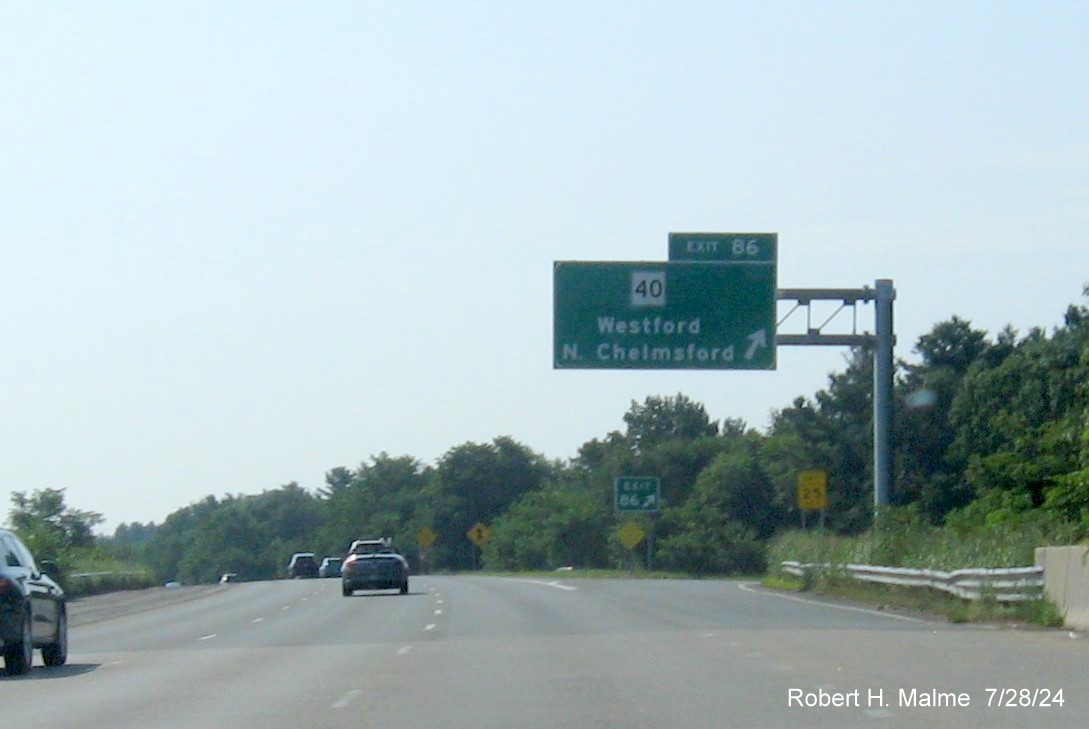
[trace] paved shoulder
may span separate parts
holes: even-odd
[[[166,606],[203,598],[230,588],[222,585],[198,585],[174,588],[159,587],[136,590],[120,591],[71,599],[68,604],[70,626],[77,627],[147,611]]]

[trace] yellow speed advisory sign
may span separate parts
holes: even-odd
[[[827,509],[827,472],[822,470],[806,470],[798,473],[797,481],[798,485],[797,492],[797,501],[799,509],[806,511],[815,511]]]

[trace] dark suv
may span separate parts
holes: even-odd
[[[293,554],[288,566],[288,573],[291,578],[318,578],[319,568],[318,562],[314,553],[306,552]]]
[[[65,594],[58,584],[40,570],[29,551],[14,533],[0,528],[0,643],[7,673],[13,675],[25,674],[31,669],[34,649],[40,648],[45,666],[61,666],[67,661],[67,623]]]

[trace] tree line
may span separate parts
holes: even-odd
[[[291,483],[253,495],[211,496],[173,512],[160,524],[122,524],[110,538],[89,538],[101,515],[65,509],[62,489],[12,494],[12,525],[61,554],[92,548],[147,565],[161,578],[205,583],[228,571],[254,579],[281,576],[292,551],[340,556],[352,538],[390,536],[420,570],[588,568],[638,564],[644,552],[624,547],[617,530],[633,517],[619,517],[614,510],[614,479],[621,475],[657,475],[662,481],[662,509],[633,519],[655,538],[655,567],[698,574],[753,573],[763,571],[769,539],[800,524],[796,495],[798,471],[816,469],[828,472],[827,530],[854,535],[872,527],[872,355],[865,347],[848,351],[844,371],[831,374],[826,388],[774,412],[765,432],[736,419],[713,420],[703,405],[682,394],[646,397],[622,414],[623,428],[584,443],[570,461],[551,460],[509,437],[454,446],[431,466],[411,456],[373,455],[355,468],[333,467],[315,492]],[[1072,305],[1052,333],[1036,328],[1022,335],[1008,327],[992,338],[958,317],[937,324],[914,344],[917,361],[896,363],[893,504],[918,520],[970,534],[974,531],[1019,528],[1027,524],[1056,540],[1077,540],[1089,535],[1089,308]],[[480,549],[465,536],[476,523],[490,526],[490,540]],[[421,547],[419,536],[425,528],[436,536]]]

